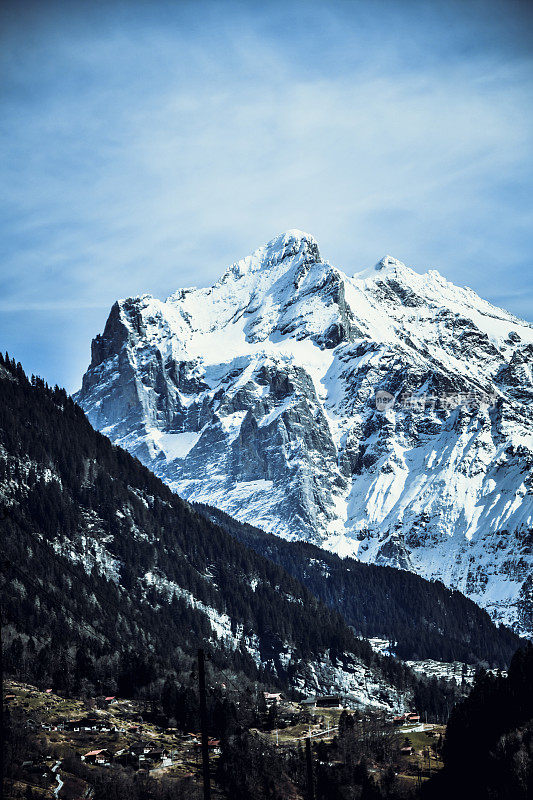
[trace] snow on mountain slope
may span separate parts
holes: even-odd
[[[231,266],[212,288],[178,290],[164,302],[147,295],[115,303],[103,333],[93,341],[91,363],[77,397],[93,425],[136,455],[185,498],[215,505],[239,519],[290,539],[305,539],[362,560],[396,565],[456,587],[520,632],[533,633],[532,468],[533,328],[523,321],[481,299],[471,289],[455,287],[434,270],[421,275],[389,256],[351,278],[322,259],[315,238],[293,229]]]

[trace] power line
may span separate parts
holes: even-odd
[[[207,720],[206,688],[205,681],[205,655],[203,649],[198,649],[198,680],[200,700],[201,740],[202,755],[203,777],[203,788],[204,800],[211,800],[210,774],[209,757],[209,744]]]
[[[314,800],[314,788],[313,769],[311,747],[311,741],[310,737],[306,737],[306,746],[305,750],[306,758],[307,787],[308,800]]]

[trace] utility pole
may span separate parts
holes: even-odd
[[[0,605],[0,800],[4,800],[4,787],[5,767],[4,758],[6,741],[5,732],[4,705],[4,676],[3,653],[3,644],[2,629],[3,623],[1,602]],[[0,512],[0,519],[5,520],[8,514],[7,509],[3,508]],[[9,566],[9,561],[2,559],[1,564],[3,570]]]
[[[306,756],[307,774],[307,778],[308,800],[314,800],[314,794],[313,771],[311,749],[311,739],[308,737],[306,740]]]
[[[2,621],[2,610],[0,605],[0,800],[4,800],[4,764],[5,742],[4,715],[4,684],[3,661]]]
[[[203,649],[199,648],[198,653],[199,685],[200,705],[201,727],[201,744],[202,756],[203,778],[203,790],[204,800],[211,800],[210,783],[209,752],[207,722],[206,690],[205,681],[205,655]]]
[[[6,743],[5,726],[4,703],[4,674],[3,651],[3,626],[2,607],[0,602],[0,800],[4,800],[5,759],[5,749]],[[8,568],[10,562],[6,560],[1,560],[2,569]]]

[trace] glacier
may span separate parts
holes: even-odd
[[[499,620],[525,635],[533,634],[533,374],[533,330],[530,324],[480,298],[473,290],[452,285],[433,268],[422,275],[391,256],[351,276],[324,260],[313,236],[291,229],[229,267],[213,287],[180,289],[163,301],[146,294],[114,303],[103,332],[92,341],[91,362],[75,398],[96,428],[136,456],[185,499],[219,507],[236,518],[291,540],[305,539],[342,555],[413,571],[462,591]]]

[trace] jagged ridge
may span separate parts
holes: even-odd
[[[532,633],[532,450],[531,421],[533,332],[530,325],[480,299],[472,290],[451,285],[435,269],[421,275],[389,256],[351,278],[322,258],[313,236],[291,230],[230,267],[213,288],[180,290],[163,302],[148,295],[115,303],[102,336],[94,339],[91,363],[77,398],[95,426],[135,454],[184,497],[216,506],[242,520],[289,539],[303,539],[364,561],[401,566],[459,589],[500,619],[524,633]],[[394,406],[376,408],[376,392],[393,399]]]
[[[111,691],[117,679],[117,663],[131,648],[162,671],[176,669],[202,645],[215,667],[269,683],[310,691],[328,691],[331,687],[351,693],[363,703],[384,707],[402,707],[417,681],[407,668],[392,659],[376,658],[367,641],[356,638],[341,617],[325,607],[283,569],[245,547],[226,532],[197,513],[136,460],[92,429],[83,413],[61,389],[49,389],[37,378],[31,385],[20,367],[0,356],[0,501],[6,512],[1,560],[8,563],[0,577],[4,623],[11,639],[18,636],[34,679],[59,672],[73,651],[84,662],[93,658],[96,671]]]

